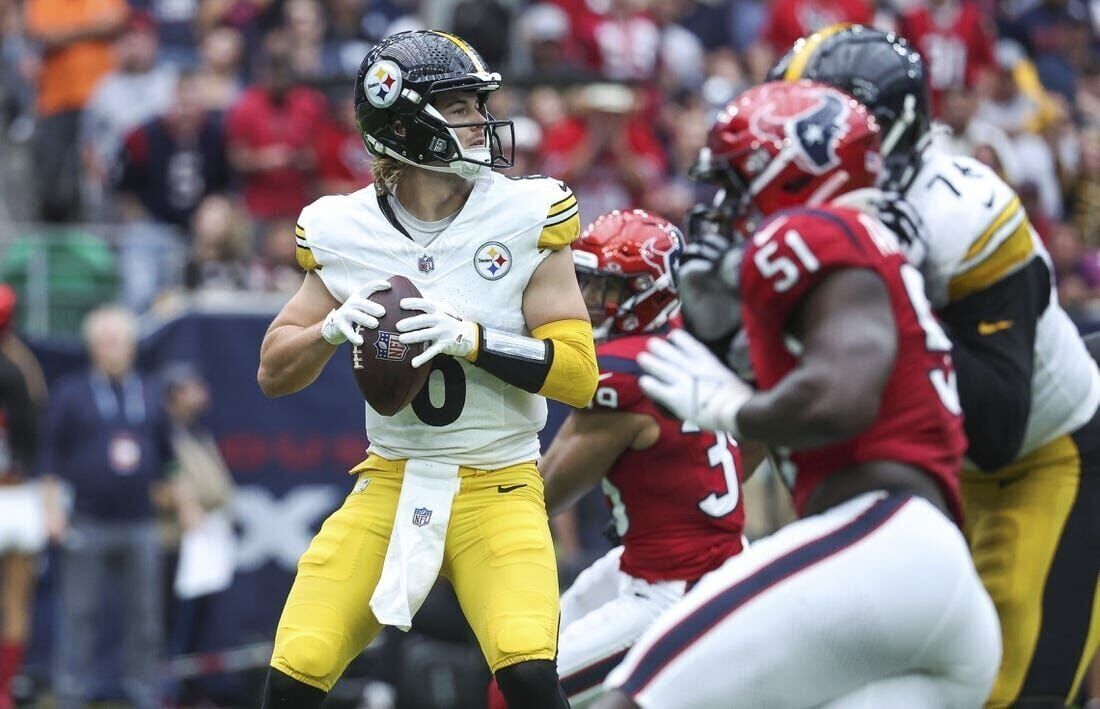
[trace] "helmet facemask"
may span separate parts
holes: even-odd
[[[678,308],[678,302],[674,297],[645,324],[637,312],[649,299],[674,287],[672,272],[664,273],[655,278],[651,273],[618,273],[596,267],[597,259],[586,252],[577,251],[573,253],[578,282],[593,326],[594,340],[603,341],[615,336],[650,332],[664,327]]]

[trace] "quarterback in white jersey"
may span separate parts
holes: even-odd
[[[1088,665],[1100,645],[1100,528],[1094,522],[1100,515],[1100,374],[1076,329],[1057,301],[1050,261],[1017,196],[990,168],[972,158],[939,152],[929,125],[923,63],[918,53],[896,36],[856,25],[836,25],[799,41],[772,71],[773,78],[818,80],[843,88],[872,109],[884,130],[883,155],[890,169],[892,196],[877,200],[878,214],[906,240],[908,257],[923,273],[928,298],[950,335],[969,445],[962,480],[967,535],[976,565],[1000,615],[1004,647],[1000,671],[988,706],[1007,706],[1018,702],[1060,706],[1074,702]]]
[[[547,396],[575,406],[585,406],[596,388],[597,372],[591,324],[575,275],[569,246],[579,235],[578,201],[563,183],[543,177],[512,179],[491,171],[509,165],[499,133],[512,126],[489,115],[484,102],[502,81],[464,40],[442,31],[396,33],[376,46],[363,60],[355,88],[357,124],[374,161],[375,185],[348,195],[324,197],[303,210],[296,232],[298,263],[307,271],[302,287],[271,324],[261,349],[259,384],[272,397],[296,391],[312,383],[340,343],[364,341],[357,328],[376,329],[386,309],[370,297],[389,288],[388,277],[406,276],[422,294],[399,302],[406,315],[395,323],[400,343],[426,347],[410,364],[433,370],[412,404],[390,417],[366,407],[368,458],[350,472],[359,476],[342,507],[328,518],[302,558],[278,627],[263,707],[318,708],[346,666],[388,624],[406,630],[439,575],[449,579],[509,706],[536,709],[566,708],[555,665],[559,605],[556,566],[537,461]]]

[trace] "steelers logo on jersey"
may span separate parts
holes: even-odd
[[[474,267],[478,274],[487,280],[498,280],[510,271],[512,264],[512,255],[505,245],[496,241],[490,241],[482,245],[477,251],[474,258]]]
[[[391,106],[396,100],[400,93],[402,85],[402,76],[400,68],[392,61],[382,60],[373,64],[367,72],[364,78],[364,87],[367,100],[374,106],[378,108],[385,108]]]

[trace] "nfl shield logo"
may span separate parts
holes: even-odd
[[[418,270],[423,273],[428,273],[434,270],[434,259],[432,256],[425,254],[418,259]]]
[[[375,344],[376,350],[376,357],[380,359],[394,361],[403,361],[406,357],[408,351],[408,347],[399,341],[397,333],[379,330]]]
[[[428,508],[415,508],[412,521],[415,526],[422,527],[429,523],[432,515],[432,510]]]

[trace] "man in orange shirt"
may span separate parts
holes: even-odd
[[[38,117],[34,154],[37,171],[37,185],[42,217],[50,221],[66,221],[74,217],[79,203],[80,168],[77,149],[77,142],[80,113],[100,79],[113,68],[112,38],[120,32],[129,14],[124,0],[28,0],[25,11],[28,35],[42,48],[42,66],[38,83],[37,113]]]

